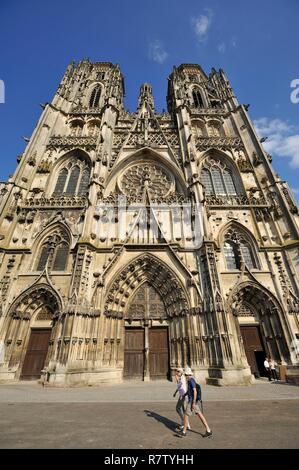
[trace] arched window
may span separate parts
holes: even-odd
[[[101,94],[101,86],[99,85],[97,85],[93,90],[91,94],[89,102],[89,106],[92,108],[98,107]]]
[[[58,176],[58,177],[55,188],[54,193],[59,194],[63,193],[68,175],[68,170],[65,168],[63,168],[60,172]]]
[[[55,254],[55,255],[53,263],[53,270],[56,271],[64,271],[66,267],[67,257],[68,257],[69,247],[67,243],[63,241],[56,247]]]
[[[80,183],[78,191],[79,194],[86,194],[88,190],[89,180],[89,170],[87,169],[86,168],[83,172]]]
[[[71,169],[66,191],[67,194],[75,194],[80,174],[80,170],[79,166],[76,165]]]
[[[69,195],[86,194],[88,190],[88,187],[90,175],[90,168],[86,161],[82,158],[73,156],[71,160],[67,161],[65,165],[59,172],[54,190],[54,194],[62,195],[64,194]]]
[[[225,169],[222,174],[225,188],[227,194],[230,195],[235,195],[237,194],[234,182],[232,176],[231,171],[227,169]]]
[[[67,236],[63,232],[58,230],[53,234],[49,237],[46,240],[41,247],[36,265],[36,271],[43,271],[47,264],[49,270],[56,271],[64,271],[66,267],[69,250],[69,241]]]
[[[201,180],[204,187],[207,195],[226,196],[233,196],[238,195],[238,193],[231,169],[227,167],[225,163],[217,160],[212,159],[208,159],[204,164],[201,173]]]
[[[210,172],[214,189],[214,193],[218,195],[226,195],[226,191],[222,175],[221,169],[218,167],[215,166],[211,168]]]
[[[227,269],[240,269],[241,265],[246,265],[248,269],[258,269],[257,259],[255,256],[253,247],[249,240],[246,240],[244,236],[234,229],[230,229],[225,236],[225,241],[223,247],[224,255]]]
[[[202,183],[203,184],[205,188],[205,192],[207,195],[211,195],[215,193],[214,192],[211,175],[209,170],[205,168],[202,171],[201,177]]]
[[[240,240],[240,249],[242,254],[243,260],[246,265],[249,269],[256,269],[257,267],[256,262],[254,257],[252,248],[251,247],[248,242],[244,241],[245,240]]]
[[[193,90],[192,94],[194,105],[197,108],[203,108],[204,106],[204,105],[200,91],[198,89],[194,89],[196,90]]]
[[[38,270],[36,271],[43,271],[45,267],[49,256],[50,250],[50,245],[51,244],[47,243],[43,245],[40,251],[39,257],[36,269]]]
[[[224,244],[224,254],[226,262],[226,266],[228,270],[234,269],[238,269],[239,267],[239,263],[236,245],[233,242],[227,241]]]

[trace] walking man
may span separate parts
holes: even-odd
[[[184,374],[183,368],[178,368],[177,367],[175,376],[177,383],[177,388],[173,396],[175,397],[177,392],[179,393],[178,402],[177,400],[176,410],[181,420],[181,424],[178,428],[179,431],[182,431],[184,428],[184,415],[185,413],[188,400],[187,395],[187,382],[186,378]],[[189,419],[188,421],[187,430],[191,430],[189,423]]]
[[[200,408],[199,403],[197,400],[197,393],[196,382],[193,376],[192,370],[187,366],[184,371],[185,375],[187,379],[188,387],[188,401],[184,417],[184,428],[182,432],[182,436],[186,436],[186,432],[188,423],[188,418],[193,415],[197,415],[207,430],[203,436],[204,438],[212,436],[212,432]]]

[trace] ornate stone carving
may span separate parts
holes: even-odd
[[[96,147],[97,139],[93,137],[81,136],[82,137],[72,136],[55,136],[51,137],[47,146],[47,148],[56,148],[60,147],[64,149],[67,149],[77,147],[83,147],[87,150],[93,149]]]
[[[42,160],[37,169],[37,173],[45,174],[50,172],[52,168],[52,163],[48,160]]]
[[[80,195],[54,195],[48,198],[44,197],[38,198],[29,198],[24,201],[21,207],[25,209],[28,208],[41,208],[45,209],[49,208],[53,209],[54,208],[82,208],[87,206],[87,200],[86,196]]]
[[[208,195],[206,197],[206,201],[209,206],[222,206],[226,207],[237,206],[268,206],[267,202],[263,196],[255,197],[257,196],[244,196],[246,195],[240,196],[224,196]]]
[[[106,316],[113,316],[118,312],[123,317],[126,306],[126,301],[124,306],[120,306],[117,302],[117,298],[123,298],[122,289],[127,291],[131,289],[145,281],[152,286],[162,296],[168,317],[186,315],[188,310],[188,306],[185,294],[182,288],[176,279],[175,279],[166,266],[156,258],[150,255],[146,255],[136,259],[127,266],[118,276],[111,287],[108,295],[106,301],[104,312]],[[117,304],[118,308],[116,309]]]
[[[123,191],[126,195],[131,196],[133,195],[140,196],[144,193],[145,187],[152,196],[166,196],[170,191],[172,184],[172,180],[168,173],[161,167],[152,163],[149,163],[145,165],[135,165],[130,167],[124,174],[121,179],[120,184]]]
[[[196,146],[199,151],[204,151],[209,149],[210,148],[214,148],[224,150],[232,148],[237,149],[244,149],[243,143],[240,138],[236,137],[201,137],[196,139]]]
[[[237,164],[240,171],[245,173],[248,172],[252,172],[253,170],[249,160],[248,161],[243,153],[240,153],[238,158],[237,160]]]

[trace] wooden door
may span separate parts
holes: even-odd
[[[51,329],[32,329],[27,350],[24,361],[21,374],[21,380],[35,380],[40,378],[41,372],[44,366],[47,354],[51,333]]]
[[[149,364],[150,378],[154,380],[159,379],[167,379],[169,371],[169,359],[168,336],[168,332],[167,328],[157,328],[159,327],[149,329]]]
[[[125,340],[124,363],[124,378],[129,379],[138,379],[142,380],[144,372],[144,329],[138,328],[126,328],[125,333]]]
[[[240,326],[240,328],[243,340],[245,351],[249,365],[251,369],[252,374],[259,376],[260,373],[256,359],[256,356],[255,352],[259,351],[263,352],[264,350],[259,328],[258,326]]]

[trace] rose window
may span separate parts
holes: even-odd
[[[172,185],[172,179],[163,168],[154,164],[141,164],[139,165],[135,165],[129,168],[124,174],[121,180],[120,185],[123,192],[128,196],[142,195],[146,189],[152,197],[160,196],[164,196],[168,194]]]

